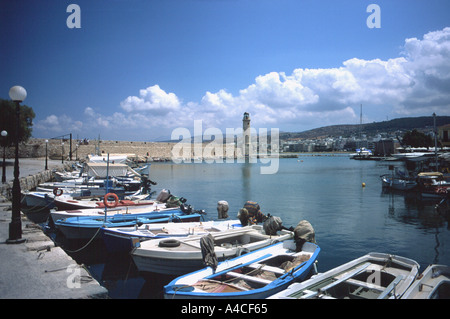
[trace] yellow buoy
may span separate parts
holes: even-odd
[[[363,181],[362,186],[363,187],[367,186],[366,185]]]

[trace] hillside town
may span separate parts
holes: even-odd
[[[356,132],[347,136],[321,136],[313,138],[286,137],[280,140],[280,147],[282,152],[352,152],[363,148],[371,150],[374,156],[389,156],[396,153],[407,152],[410,147],[402,142],[402,137],[406,132],[406,130],[397,130],[399,131],[370,134],[366,134],[363,132]],[[449,130],[450,132],[450,123],[442,126],[436,127],[436,139],[438,148],[446,149],[450,147]],[[423,133],[429,135],[434,141],[434,128],[430,127],[423,130]]]

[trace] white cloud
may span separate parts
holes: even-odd
[[[139,97],[134,96],[130,96],[120,103],[121,108],[128,112],[133,112],[148,111],[154,114],[163,115],[168,113],[179,109],[181,105],[179,100],[177,96],[173,93],[167,93],[163,90],[157,85],[155,85],[139,91]]]
[[[449,112],[450,106],[450,28],[448,27],[440,31],[436,31],[428,33],[420,40],[416,38],[406,39],[403,53],[407,60],[405,68],[407,72],[414,81],[414,85],[405,97],[404,103],[398,106],[398,112],[409,114],[427,109],[438,113],[444,111]]]
[[[37,121],[33,124],[33,129],[44,131],[48,132],[52,134],[57,133],[65,134],[72,131],[79,131],[83,129],[83,123],[78,120],[74,120],[70,117],[66,115],[62,115],[58,116],[53,114],[48,116],[43,120]]]
[[[199,102],[191,101],[184,103],[174,93],[164,91],[157,84],[140,90],[138,96],[129,96],[119,103],[122,111],[109,115],[98,114],[89,106],[84,111],[84,124],[71,120],[65,116],[51,115],[36,124],[35,128],[53,130],[70,127],[81,129],[94,126],[96,130],[100,128],[113,132],[123,130],[136,131],[140,133],[154,136],[159,136],[177,127],[191,128],[195,119],[202,119],[204,128],[217,127],[221,129],[238,127],[243,113],[249,112],[255,126],[268,128],[273,127],[301,130],[333,124],[353,124],[359,122],[359,117],[354,112],[363,104],[377,112],[383,108],[388,108],[392,115],[407,116],[437,113],[447,115],[450,111],[450,28],[424,34],[423,39],[412,38],[406,39],[400,56],[385,60],[378,59],[368,60],[353,58],[343,62],[340,67],[323,69],[297,68],[289,76],[283,72],[272,72],[256,77],[254,81],[234,95],[222,89],[217,92],[206,92]]]

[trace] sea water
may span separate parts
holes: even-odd
[[[450,252],[447,247],[450,242],[450,234],[447,221],[435,211],[435,202],[422,202],[415,193],[389,192],[382,189],[380,175],[389,174],[389,166],[392,162],[357,160],[349,159],[348,155],[332,154],[300,154],[298,158],[288,158],[280,159],[278,172],[274,174],[260,174],[260,163],[195,163],[189,164],[151,163],[150,179],[159,183],[151,188],[157,193],[163,189],[168,189],[173,195],[185,198],[194,209],[206,210],[206,219],[218,220],[217,202],[225,199],[229,204],[228,216],[234,219],[247,200],[258,202],[263,213],[280,217],[285,227],[296,226],[300,220],[308,220],[315,229],[317,244],[322,248],[318,260],[318,271],[323,272],[371,252],[389,253],[413,259],[420,263],[422,272],[430,263],[450,264]],[[92,275],[109,290],[111,298],[161,298],[163,286],[175,277],[158,275],[143,277],[136,269],[131,258],[116,258],[112,256],[90,252],[87,248],[85,255],[75,256],[87,266]],[[401,167],[400,161],[393,164]]]

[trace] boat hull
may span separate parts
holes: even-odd
[[[428,266],[424,271],[420,277],[411,285],[402,297],[402,299],[450,299],[450,267],[443,265],[438,265],[434,264]]]
[[[189,222],[200,221],[201,215],[199,214],[158,214],[151,214],[151,213],[146,216],[139,215],[131,216],[118,215],[111,217],[107,217],[106,223],[102,217],[97,218],[81,217],[73,217],[56,221],[55,224],[56,228],[69,240],[84,240],[88,239],[101,238],[100,231],[102,227],[128,227],[133,226],[139,223],[145,224],[152,223],[166,223],[175,220],[182,222]]]
[[[310,275],[314,268],[314,264],[318,257],[320,249],[317,245],[310,243],[303,245],[309,247],[308,251],[295,252],[295,244],[293,240],[287,240],[220,263],[215,271],[209,267],[177,278],[164,287],[164,297],[168,299],[263,299],[283,290],[296,281],[303,281]],[[278,264],[287,258],[291,259],[306,255],[305,261],[291,269],[283,269],[270,262],[278,259]],[[271,272],[274,277],[266,279],[253,275],[260,270]],[[218,286],[213,289],[203,287],[209,284]],[[232,285],[233,277],[236,281]],[[252,269],[248,272],[247,268]]]
[[[411,181],[403,179],[394,178],[385,176],[381,176],[382,182],[382,186],[386,188],[402,191],[407,191],[412,190],[417,187],[417,183],[415,181]]]
[[[148,241],[141,243],[140,247],[135,248],[131,253],[134,262],[140,272],[158,273],[172,275],[182,275],[200,269],[204,267],[202,254],[200,246],[200,240],[201,236],[188,236],[187,238],[179,240],[179,246],[171,247],[158,247],[163,239]],[[213,235],[216,245],[215,250],[218,260],[223,260],[241,255],[270,245],[277,241],[283,241],[293,237],[293,232],[284,231],[278,236],[270,236],[266,235],[261,232],[262,226],[248,226]]]
[[[106,248],[109,253],[126,253],[139,246],[140,242],[153,239],[171,238],[175,237],[179,238],[186,237],[190,235],[206,234],[210,231],[219,231],[234,227],[241,227],[240,220],[230,220],[227,221],[191,223],[187,222],[180,223],[158,224],[157,223],[147,226],[140,230],[135,227],[110,228],[102,228],[101,233]],[[169,231],[166,232],[161,232],[156,228],[163,228]],[[179,231],[172,231],[175,229],[179,229]]]
[[[54,204],[53,199],[54,198],[53,194],[45,192],[30,192],[28,193],[24,193],[23,196],[23,202],[27,207],[38,208],[44,207],[49,208],[49,209],[54,208]]]
[[[93,208],[104,208],[105,206],[103,201],[82,200],[78,200],[71,198],[66,198],[62,199],[58,198],[55,198],[55,205],[58,209],[62,211],[67,210],[86,209]],[[156,204],[156,202],[152,200],[133,201],[131,200],[119,200],[116,207],[128,207],[145,206],[149,205]],[[165,207],[165,204],[161,204],[161,207]]]
[[[110,216],[119,214],[126,215],[142,215],[147,213],[156,212],[172,212],[170,211],[178,212],[180,208],[166,208],[164,204],[157,204],[153,205],[145,205],[137,207],[133,206],[127,207],[125,206],[112,208],[107,210],[107,215],[111,215]],[[54,223],[58,220],[73,217],[104,217],[105,209],[95,208],[91,208],[89,209],[78,209],[61,211],[59,210],[52,210],[50,213],[51,218]]]
[[[380,253],[370,253],[366,255],[356,259],[323,273],[317,275],[303,282],[293,284],[286,289],[270,297],[270,299],[397,299],[401,297],[414,281],[418,274],[419,264],[415,261],[404,257]]]

